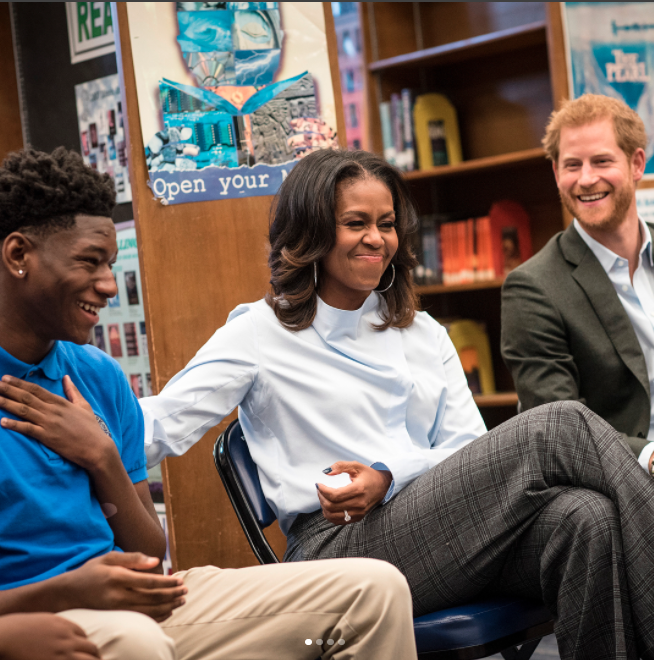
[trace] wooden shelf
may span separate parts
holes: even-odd
[[[442,285],[444,284],[424,285],[418,285],[414,288],[419,295],[430,295],[454,292],[469,291],[496,288],[500,288],[504,281],[503,277],[499,279],[469,282],[458,284]]]
[[[541,161],[545,158],[545,153],[542,148],[538,147],[521,151],[464,161],[455,165],[446,165],[438,166],[425,170],[418,170],[404,173],[404,178],[410,181],[432,178],[452,176],[463,173],[474,172],[495,168],[507,167],[518,164]]]
[[[518,396],[516,392],[501,392],[503,393],[487,394],[488,395],[479,394],[473,395],[476,405],[481,408],[486,407],[517,407],[518,401]]]
[[[540,21],[516,27],[485,34],[475,37],[372,62],[368,66],[369,71],[376,72],[410,66],[423,65],[433,66],[443,64],[453,60],[462,61],[466,59],[486,57],[499,53],[522,48],[539,44],[546,44],[546,21]]]

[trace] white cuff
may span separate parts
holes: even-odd
[[[643,449],[638,457],[638,461],[645,471],[649,473],[649,462],[654,452],[654,442],[649,442]]]

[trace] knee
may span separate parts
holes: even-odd
[[[115,658],[119,660],[175,660],[175,650],[173,642],[156,622],[148,616],[134,612],[121,611],[117,612],[106,612],[105,614],[113,619],[111,635],[104,642],[99,650],[102,658]]]
[[[388,603],[394,603],[401,607],[411,607],[411,593],[406,578],[396,567],[385,561],[374,559],[351,559],[352,564],[350,568],[353,577],[356,581],[357,588],[368,603],[376,603],[381,608],[387,607]]]
[[[583,536],[584,540],[591,544],[607,544],[612,546],[615,538],[620,535],[620,524],[619,513],[611,500],[600,493],[585,489],[578,489],[566,512],[566,522],[572,526],[576,536]]]

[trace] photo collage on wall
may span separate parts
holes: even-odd
[[[118,74],[108,76],[84,83],[75,86],[79,130],[82,154],[85,163],[100,172],[110,174],[114,180],[117,193],[117,204],[131,202],[132,195],[128,169],[126,146],[119,78]]]
[[[120,365],[135,395],[139,398],[152,395],[151,381],[145,320],[141,289],[135,230],[132,222],[117,225],[118,257],[113,269],[118,291],[117,295],[109,300],[107,307],[100,310],[100,320],[93,330],[92,343],[115,359]]]
[[[156,197],[166,204],[171,204],[246,196],[275,194],[283,179],[298,160],[314,150],[337,146],[337,138],[332,126],[334,117],[331,81],[322,79],[306,65],[321,58],[310,56],[301,61],[287,55],[289,38],[298,38],[297,31],[285,29],[285,21],[292,20],[317,28],[301,13],[315,10],[296,8],[305,3],[247,2],[178,2],[174,3],[151,3],[156,16],[148,24],[155,25],[157,20],[170,29],[170,34],[159,34],[156,48],[176,55],[178,66],[166,69],[152,62],[152,53],[141,67],[139,51],[148,35],[139,33],[134,58],[137,79],[147,80],[150,110],[154,93],[158,90],[159,111],[157,118],[149,118],[152,128],[144,129],[144,142],[151,187]],[[327,62],[326,42],[317,41],[313,47],[317,49]],[[147,8],[133,9],[129,10],[147,13]]]

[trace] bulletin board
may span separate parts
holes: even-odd
[[[21,114],[24,142],[36,149],[49,152],[60,146],[81,152],[75,86],[84,83],[117,73],[116,55],[112,53],[72,64],[67,24],[66,3],[62,2],[19,3],[14,1],[11,6],[15,45],[16,62],[21,100]],[[114,222],[121,222],[133,219],[132,203],[118,204],[113,214]]]

